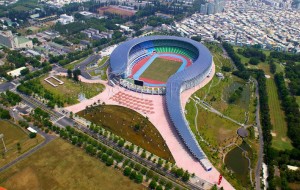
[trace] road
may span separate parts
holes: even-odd
[[[81,71],[81,75],[85,78],[88,79],[92,79],[92,78],[88,72],[86,70],[87,65],[88,65],[94,62],[96,62],[102,57],[98,54],[94,55],[92,55],[87,58],[75,66],[75,69],[79,69]]]
[[[46,105],[35,99],[31,97],[21,93],[15,90],[11,90],[14,92],[18,94],[19,94],[22,99],[26,104],[34,109],[39,107],[41,109],[46,112],[50,114],[50,120],[53,121],[58,121],[61,117],[62,119],[64,115],[58,112],[56,112],[47,107]]]
[[[3,91],[9,90],[15,87],[15,85],[11,82],[6,82],[1,84],[0,85],[0,92],[5,92]]]
[[[38,107],[49,114],[50,115],[50,119],[53,123],[54,124],[58,125],[61,127],[69,126],[73,126],[74,125],[74,121],[63,114],[59,112],[55,111],[50,108],[49,109],[46,105],[39,101],[31,97],[21,93],[14,91],[14,92],[19,94],[23,101],[29,106],[34,109]]]
[[[15,164],[31,155],[49,143],[57,137],[52,135],[47,134],[42,131],[38,131],[38,135],[39,134],[44,137],[45,140],[40,144],[31,149],[17,158],[11,162],[1,167],[0,168],[0,172],[2,172]]]
[[[258,83],[254,78],[254,83],[256,88],[255,95],[257,99],[256,112],[256,125],[258,129],[259,137],[259,146],[258,159],[255,171],[255,188],[256,190],[260,190],[261,188],[261,181],[260,176],[262,167],[263,159],[263,146],[264,146],[262,130],[260,120],[260,110],[259,93]]]

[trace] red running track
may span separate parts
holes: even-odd
[[[140,77],[139,80],[141,80],[147,83],[154,84],[165,84],[166,82],[159,81],[146,78]]]
[[[144,58],[134,65],[132,69],[132,73],[130,77],[132,78],[133,75],[147,62],[152,56],[148,56]]]

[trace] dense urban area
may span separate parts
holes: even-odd
[[[0,0],[0,189],[154,189],[158,190],[183,189],[257,189],[300,190],[300,0],[294,0],[95,0]]]

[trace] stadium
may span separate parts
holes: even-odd
[[[181,105],[181,100],[180,96],[182,92],[194,87],[200,83],[209,76],[213,65],[212,56],[209,51],[205,46],[198,42],[185,38],[173,36],[149,36],[133,39],[125,42],[116,47],[110,56],[109,81],[110,85],[119,85],[130,90],[141,93],[157,95],[165,95],[165,103],[169,118],[187,148],[194,157],[199,161],[206,171],[210,171],[212,167],[205,154],[202,150],[190,129],[189,125],[185,118],[184,111]]]

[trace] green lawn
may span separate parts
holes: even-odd
[[[33,139],[30,139],[25,128],[23,131],[20,127],[13,124],[9,122],[4,120],[0,120],[0,134],[4,134],[4,140],[6,147],[8,151],[4,155],[1,155],[0,163],[0,167],[8,163],[16,158],[22,154],[40,143],[44,140],[41,136],[37,135],[37,137]],[[0,144],[0,148],[1,154],[4,150],[4,147],[1,141]],[[20,143],[21,149],[19,152],[17,148],[17,143]]]
[[[223,145],[227,144],[227,139],[233,138],[236,137],[236,132],[239,127],[240,126],[236,124],[213,113],[206,110],[200,106],[198,104],[198,111],[197,124],[199,133],[213,146],[218,147],[221,145]],[[186,116],[192,130],[196,136],[197,132],[195,124],[196,108],[195,109],[194,101],[190,101],[186,106],[186,110],[188,110]]]
[[[120,172],[112,167],[108,167],[99,160],[86,154],[83,150],[64,141],[58,138],[35,153],[0,174],[0,185],[8,189],[20,190],[31,189],[64,189],[81,190],[86,189],[109,190],[113,190],[117,189],[128,190],[136,189],[141,190],[146,188],[141,185],[135,183],[125,176]]]
[[[109,56],[104,56],[100,61],[99,59],[97,66],[98,64],[98,67],[102,66],[109,58]]]
[[[102,92],[105,88],[103,84],[94,83],[90,83],[76,82],[74,80],[66,78],[67,77],[56,76],[56,77],[64,82],[64,84],[63,85],[59,85],[56,87],[54,87],[45,81],[43,80],[48,76],[40,77],[40,81],[44,88],[48,90],[54,94],[57,97],[65,101],[67,105],[70,105],[78,103],[78,96],[80,93],[84,93],[86,98],[91,98]]]
[[[84,110],[78,113],[78,115],[96,124],[104,127],[104,128],[134,144],[141,147],[154,154],[166,160],[169,160],[174,163],[174,160],[163,138],[153,124],[143,116],[135,111],[124,107],[111,105],[102,105],[94,108],[91,111],[87,112]],[[141,126],[141,129],[135,131],[134,126],[138,124]]]
[[[273,78],[269,78],[271,79],[267,79],[267,85],[268,101],[270,108],[270,112],[271,122],[273,126],[273,130],[272,131],[273,137],[272,146],[275,148],[279,150],[292,149],[292,146],[290,140],[287,136],[287,125],[285,120],[285,116],[283,111],[281,108],[280,102],[277,91],[277,88]]]
[[[179,68],[182,64],[182,62],[179,62],[165,59],[161,58],[156,58],[151,64],[142,74],[140,77],[163,82],[166,82],[170,76],[174,74]]]

